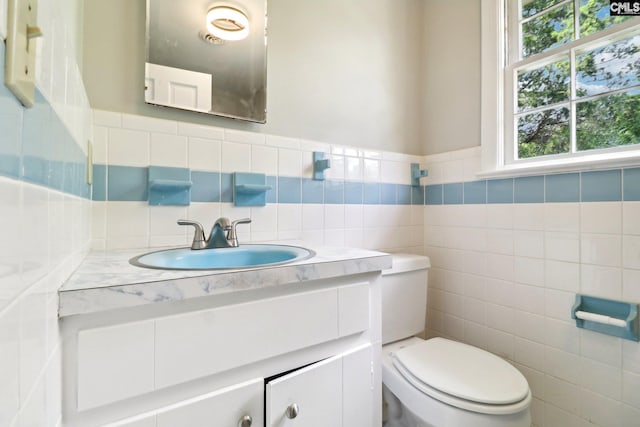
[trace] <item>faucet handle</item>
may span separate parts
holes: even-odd
[[[242,218],[244,219],[233,220],[231,224],[234,229],[237,224],[245,224],[250,223],[252,222],[251,218]]]
[[[239,245],[236,232],[236,226],[239,224],[247,224],[252,222],[251,218],[245,218],[241,219],[235,220],[231,222],[231,228],[228,230],[227,239],[231,246],[235,247],[239,246]]]
[[[203,249],[206,245],[206,241],[203,227],[199,222],[195,221],[181,219],[176,222],[180,225],[187,225],[195,227],[193,241],[190,249]]]

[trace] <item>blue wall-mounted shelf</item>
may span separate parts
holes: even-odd
[[[190,204],[192,183],[191,178],[191,171],[187,168],[178,168],[150,166],[148,176],[148,199],[149,205],[162,206],[187,206]]]
[[[313,152],[313,180],[325,180],[325,170],[331,167],[330,159],[325,159],[325,153],[321,152]]]
[[[427,177],[428,175],[428,170],[426,169],[420,169],[420,165],[417,163],[412,163],[411,166],[411,185],[414,186],[420,186],[420,178]]]
[[[639,341],[638,328],[638,304],[617,301],[582,295],[578,294],[571,313],[571,317],[576,320],[576,326],[582,328],[605,334],[635,341]]]
[[[271,186],[266,184],[266,178],[265,174],[253,173],[239,173],[237,172],[233,174],[234,179],[233,190],[233,195],[235,206],[266,206],[266,192],[272,188]]]

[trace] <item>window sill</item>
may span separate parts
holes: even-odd
[[[494,169],[482,170],[477,174],[478,178],[498,178],[540,175],[586,171],[627,168],[630,167],[640,167],[640,153],[619,152],[614,154],[598,155],[598,154],[567,159],[567,158],[560,159],[538,160],[534,162],[524,162],[506,165]]]

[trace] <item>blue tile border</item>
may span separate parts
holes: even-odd
[[[487,182],[483,180],[479,181],[465,182],[463,188],[464,204],[486,204],[487,196]]]
[[[438,205],[443,204],[443,184],[436,184],[434,185],[427,185],[425,189],[425,205]]]
[[[363,183],[363,203],[372,205],[381,204],[381,192],[379,183]]]
[[[514,186],[512,178],[507,179],[487,180],[487,203],[493,204],[508,203],[513,203],[514,200],[513,195],[513,190]]]
[[[112,201],[146,201],[148,198],[148,169],[146,168],[123,166],[107,166],[107,200]]]
[[[363,204],[364,197],[363,196],[363,184],[360,182],[344,182],[344,200],[345,204]]]
[[[307,178],[302,178],[302,203],[315,204],[324,204],[324,181],[315,180]]]
[[[388,183],[380,183],[380,204],[391,205],[397,204],[397,191],[396,184]]]
[[[191,202],[218,202],[221,200],[220,181],[220,174],[216,172],[192,171],[191,174],[191,179],[193,183],[191,194]]]
[[[333,181],[327,180],[325,181],[325,185],[324,204],[344,204],[344,181]]]
[[[463,196],[463,183],[448,183],[443,185],[443,204],[463,204],[464,199]]]
[[[640,168],[632,168],[628,169],[623,169],[623,201],[640,201]]]
[[[586,202],[617,201],[622,201],[622,170],[607,170],[605,171],[595,171],[581,172],[581,201]]]
[[[278,203],[302,203],[302,178],[284,177],[278,177]]]
[[[543,203],[545,199],[545,176],[530,176],[528,177],[519,177],[514,179],[514,203]]]
[[[563,174],[546,175],[545,179],[545,202],[550,203],[579,202],[580,200],[580,173],[567,173]]]
[[[411,205],[412,195],[412,187],[409,185],[401,184],[397,184],[396,189],[396,200],[397,204],[406,205]]]
[[[506,204],[617,201],[640,201],[640,167],[634,168],[580,172],[438,184],[416,187],[403,184],[330,180],[318,181],[307,178],[266,176],[267,184],[273,188],[267,192],[267,203],[406,205]],[[94,170],[93,201],[146,201],[147,193],[142,189],[146,187],[148,167],[108,166],[96,164]],[[192,171],[192,202],[233,202],[232,173]],[[50,170],[60,169],[63,173],[58,179],[62,185],[67,182],[80,182],[79,176],[83,173],[82,164],[63,163],[62,167],[50,166]],[[49,173],[49,183],[54,175]],[[72,191],[83,191],[73,187]]]

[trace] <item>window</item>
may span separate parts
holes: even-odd
[[[629,16],[611,16],[609,0],[495,0],[495,8],[484,8],[483,14],[506,11],[506,34],[484,35],[483,46],[498,41],[507,48],[503,62],[505,73],[502,78],[489,82],[505,96],[502,120],[497,119],[494,123],[497,132],[503,129],[504,147],[496,153],[498,165],[517,167],[541,162],[566,163],[589,157],[613,154],[619,156],[640,155],[640,18]],[[483,16],[483,25],[501,23],[501,18]],[[487,72],[491,64],[486,61],[482,71]],[[498,99],[492,106],[501,105]],[[483,108],[489,105],[483,100]]]

